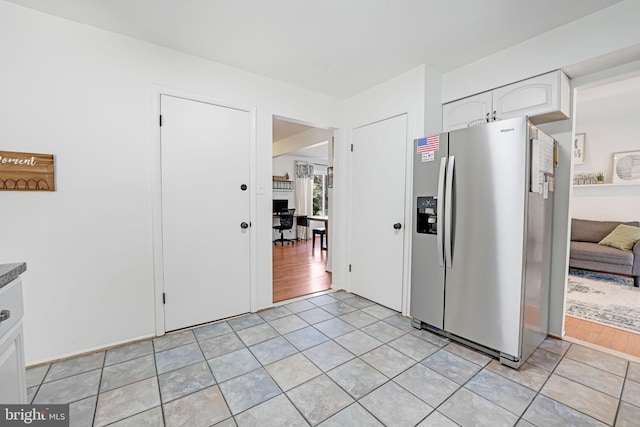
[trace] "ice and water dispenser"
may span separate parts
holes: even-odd
[[[417,198],[417,233],[424,234],[437,234],[437,196],[424,196]]]

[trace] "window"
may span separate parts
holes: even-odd
[[[313,192],[313,215],[323,216],[328,215],[328,201],[327,180],[326,171],[314,171]]]

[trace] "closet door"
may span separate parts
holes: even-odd
[[[165,301],[165,329],[169,331],[244,313],[250,312],[250,199],[248,190],[250,158],[250,112],[171,96],[161,95],[162,236]]]
[[[403,291],[405,190],[407,131],[407,115],[400,115],[355,129],[353,132],[351,216],[350,225],[352,246],[351,251],[351,290],[357,294],[397,311],[402,310]]]

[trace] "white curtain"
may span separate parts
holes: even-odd
[[[313,180],[305,177],[297,178],[296,176],[295,181],[295,194],[296,202],[295,211],[296,215],[307,215],[307,216],[312,214],[312,186]]]
[[[312,215],[313,183],[313,165],[306,162],[302,162],[296,161],[295,166],[296,169],[295,173],[294,186],[295,184],[296,215]]]

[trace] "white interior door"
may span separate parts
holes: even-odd
[[[351,288],[353,292],[392,309],[402,311],[402,302],[404,230],[405,178],[406,169],[407,121],[406,115],[401,115],[355,129],[353,134],[351,218]]]
[[[170,96],[161,95],[162,236],[164,288],[166,297],[165,308],[165,329],[169,331],[235,315],[250,312],[250,234],[248,228],[241,228],[241,223],[249,223],[250,207],[249,186],[250,144],[250,113],[222,106]],[[247,186],[246,190],[240,189],[243,184]]]

